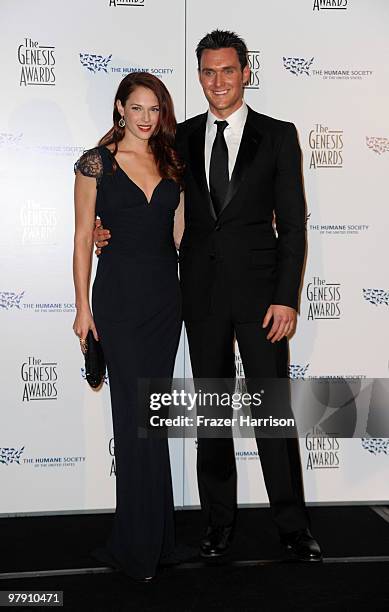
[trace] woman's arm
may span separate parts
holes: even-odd
[[[175,212],[173,233],[175,245],[177,250],[179,250],[181,241],[184,231],[185,226],[184,215],[184,192],[181,192],[180,201],[179,205]]]
[[[97,332],[94,323],[89,302],[89,291],[91,271],[91,265],[93,242],[93,232],[95,220],[96,188],[96,178],[84,175],[78,170],[76,174],[74,194],[75,206],[75,227],[73,261],[73,274],[75,290],[77,315],[74,322],[73,329],[76,334],[81,340],[85,340],[88,330],[92,329],[94,336],[98,340]]]

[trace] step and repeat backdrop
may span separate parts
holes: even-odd
[[[85,149],[93,147],[111,125],[112,101],[120,79],[132,71],[147,70],[162,79],[172,94],[179,122],[207,108],[198,80],[194,49],[199,39],[213,28],[233,29],[248,43],[251,78],[244,96],[252,109],[296,124],[301,144],[307,205],[308,256],[303,285],[298,330],[290,345],[290,378],[388,378],[389,310],[387,178],[389,165],[389,74],[388,3],[384,0],[244,0],[238,4],[229,0],[73,0],[54,4],[48,0],[2,0],[0,12],[4,30],[1,42],[3,96],[0,100],[0,182],[2,233],[0,244],[1,409],[0,414],[0,514],[103,510],[115,507],[115,465],[108,378],[99,392],[93,392],[85,382],[82,355],[72,329],[75,312],[72,278],[73,216],[73,164]],[[389,441],[382,438],[344,439],[330,436],[323,439],[315,428],[300,440],[306,496],[308,503],[381,502],[389,501]],[[174,439],[170,445],[176,507],[199,505],[195,468],[196,440]],[[268,502],[255,441],[238,439],[235,443],[240,504],[264,504]],[[191,376],[190,363],[184,332],[177,357],[175,377]],[[237,346],[237,373],[243,374]]]

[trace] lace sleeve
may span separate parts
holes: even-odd
[[[96,178],[97,185],[99,185],[101,179],[103,174],[103,165],[100,153],[98,149],[94,148],[85,152],[76,162],[74,166],[74,172],[80,171],[84,176]]]

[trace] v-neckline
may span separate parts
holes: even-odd
[[[105,147],[113,158],[119,169],[134,186],[143,194],[144,198],[147,203],[147,205],[151,205],[154,195],[156,191],[164,179],[162,176],[159,181],[155,186],[153,190],[149,201],[147,197],[147,196],[143,189],[134,181],[120,165],[110,149],[107,147]]]

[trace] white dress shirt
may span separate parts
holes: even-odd
[[[229,171],[229,176],[230,180],[234,168],[240,145],[244,128],[246,122],[248,111],[247,104],[243,100],[243,104],[239,108],[226,118],[228,125],[224,131],[224,135],[228,151]],[[214,121],[220,121],[221,119],[217,117],[208,109],[205,139],[205,167],[207,182],[209,188],[209,171],[212,148],[217,132],[217,127]]]

